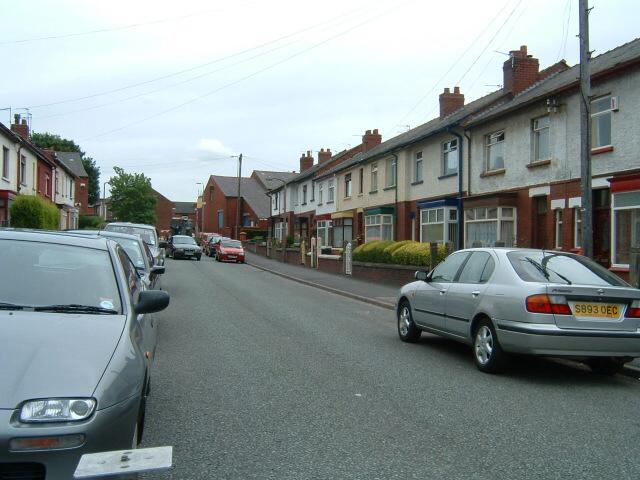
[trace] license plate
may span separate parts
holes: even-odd
[[[235,259],[238,257],[231,255],[229,255],[228,258],[231,259]]]
[[[622,311],[621,306],[616,304],[586,303],[574,303],[572,307],[573,313],[575,317],[603,318],[612,319],[619,319]]]
[[[193,252],[185,252],[186,257],[187,256],[189,256],[193,255]]]

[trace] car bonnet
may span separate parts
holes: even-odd
[[[30,399],[61,397],[91,397],[110,360],[123,332],[126,319],[125,315],[97,315],[12,311],[0,311],[0,337],[6,340],[0,350],[0,409],[14,409],[23,401]]]

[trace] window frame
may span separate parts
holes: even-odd
[[[505,246],[517,246],[517,206],[480,206],[478,207],[466,208],[463,213],[464,217],[464,240],[465,248],[472,248],[472,244],[469,240],[469,229],[467,225],[470,223],[478,223],[497,222],[496,229],[496,238],[494,242],[505,242]],[[509,245],[502,237],[502,222],[512,222],[512,235],[513,245]],[[496,218],[489,218],[489,210],[494,208],[496,209]],[[484,218],[476,218],[476,213],[480,210],[484,210],[485,214]],[[505,209],[511,209],[513,214],[512,217],[506,216],[503,213]],[[468,211],[474,211],[474,219],[468,219]]]
[[[616,192],[611,194],[611,241],[610,245],[611,255],[610,261],[612,267],[625,269],[630,268],[630,264],[626,263],[616,262],[616,258],[618,254],[618,246],[617,242],[618,238],[617,232],[618,228],[618,212],[629,210],[640,210],[640,200],[632,205],[616,206],[621,195],[630,194],[634,194],[640,196],[640,190],[630,190],[632,191]],[[633,243],[633,239],[629,237],[629,249]],[[633,235],[633,224],[629,227]]]
[[[386,169],[387,167],[385,182],[385,188],[393,188],[397,186],[397,159],[394,157],[391,158],[386,161]]]
[[[2,150],[3,148],[2,160],[3,164],[2,165],[2,178],[8,181],[9,180],[10,172],[10,149],[3,145]]]
[[[367,234],[368,228],[375,227],[379,228],[380,236],[379,234],[381,240],[394,240],[394,229],[393,214],[375,214],[373,215],[364,215],[364,227],[365,243],[372,240],[369,240],[370,235]],[[386,239],[384,238],[383,231],[384,226],[390,226],[390,238]],[[384,221],[388,219],[390,221]],[[373,221],[375,218],[376,222]]]
[[[364,188],[364,169],[362,166],[359,170],[359,190],[358,194],[361,195],[363,194]]]
[[[442,168],[442,176],[455,175],[458,173],[459,154],[458,143],[457,145],[458,139],[451,139],[441,144]],[[456,152],[456,161],[455,168],[450,170],[447,168],[447,164],[449,157],[454,152]]]
[[[324,182],[320,182],[318,186],[318,206],[322,205],[323,203],[323,195],[324,191],[323,186],[324,186]]]
[[[328,183],[328,198],[327,203],[333,203],[335,200],[335,184],[333,179],[330,179]]]
[[[26,156],[25,156],[21,154],[20,157],[20,171],[19,173],[20,177],[19,184],[22,186],[26,186],[27,184],[26,178],[27,174],[27,161]]]
[[[531,124],[532,146],[532,154],[531,163],[539,162],[551,159],[551,118],[549,114],[541,116],[532,119]],[[547,133],[547,137],[548,146],[547,144],[548,155],[544,157],[540,157],[540,138],[545,130]],[[542,119],[548,119],[548,124],[543,127],[538,127],[537,124]]]
[[[307,184],[304,184],[302,187],[302,205],[306,205],[307,203]]]
[[[564,213],[562,208],[557,208],[554,212],[554,239],[555,249],[563,249],[563,235]]]
[[[352,195],[352,174],[350,173],[346,173],[344,179],[344,188],[345,186],[344,198],[350,198]]]
[[[415,153],[414,158],[414,183],[418,183],[423,182],[423,169],[424,165],[423,160],[423,153],[424,152],[420,151]]]
[[[458,223],[457,216],[457,206],[443,206],[421,209],[420,212],[420,243],[429,243],[432,241],[428,241],[424,238],[423,231],[423,227],[430,225],[442,225],[443,233],[443,237],[441,241],[436,241],[436,243],[446,243],[448,242],[455,243],[457,239],[457,227]],[[429,221],[429,212],[435,212],[436,221]],[[450,235],[451,226],[456,226],[456,231],[454,235]],[[442,220],[438,222],[438,211],[442,211]],[[454,236],[454,238],[450,238],[448,237]]]
[[[593,98],[590,103],[591,107],[590,121],[591,133],[591,149],[593,150],[612,146],[613,139],[612,138],[613,134],[612,115],[613,111],[611,108],[611,93],[597,98]],[[594,126],[594,120],[605,115],[609,116],[609,143],[598,145],[595,144],[597,137],[597,130]],[[594,105],[606,99],[608,100],[608,108],[594,113],[593,110]]]
[[[504,163],[504,152],[506,136],[506,130],[502,129],[503,130],[498,130],[489,134],[485,135],[484,142],[484,161],[485,171],[488,172],[502,170],[505,168]],[[491,152],[497,145],[501,145],[502,151],[502,166],[498,167],[490,165],[491,159]],[[503,137],[500,140],[499,137]]]
[[[370,191],[375,193],[378,189],[378,166],[377,162],[375,162],[371,164],[370,176],[371,174],[371,182]]]
[[[573,208],[574,216],[574,248],[582,248],[582,208],[578,206]]]

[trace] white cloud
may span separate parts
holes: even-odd
[[[197,143],[195,149],[198,158],[203,159],[210,159],[213,157],[229,157],[234,154],[234,151],[230,148],[224,145],[222,141],[214,138],[201,138]]]

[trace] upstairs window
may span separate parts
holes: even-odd
[[[423,156],[422,152],[418,152],[415,154],[414,169],[414,182],[422,182],[423,180]]]
[[[2,177],[6,178],[7,180],[9,177],[9,150],[8,148],[3,146],[2,151],[3,149],[2,162]]]
[[[26,157],[23,155],[21,155],[20,160],[20,184],[22,185],[26,185],[27,181],[27,174]]]
[[[591,101],[591,108],[592,149],[612,145],[611,132],[611,96],[607,96]]]
[[[302,205],[306,205],[307,201],[307,186],[305,183],[302,188]]]
[[[318,187],[318,205],[322,205],[323,201],[323,188],[324,184],[322,183],[320,183]]]
[[[532,161],[537,161],[546,160],[551,158],[550,147],[550,120],[549,116],[545,116],[533,120],[532,125],[533,155]]]
[[[371,166],[371,191],[373,192],[377,191],[378,187],[378,170],[377,163],[373,163]]]
[[[397,160],[394,158],[392,158],[387,161],[387,165],[386,186],[388,188],[395,187],[397,179]]]
[[[352,177],[351,173],[349,173],[345,175],[345,198],[351,197],[352,193]]]
[[[499,131],[485,136],[485,166],[487,171],[502,169],[504,168],[504,151],[505,131]]]
[[[450,175],[457,173],[458,167],[458,152],[457,139],[453,139],[453,140],[443,143],[442,147],[443,169],[443,176]]]
[[[364,184],[364,168],[360,168],[359,171],[359,194],[361,195],[363,194]]]
[[[334,200],[335,189],[334,182],[333,180],[329,180],[328,189],[328,202],[333,202]]]

